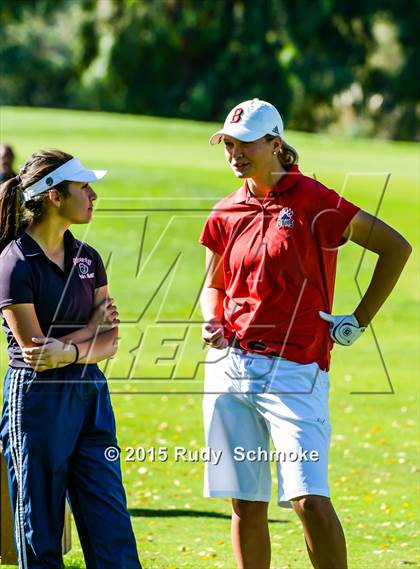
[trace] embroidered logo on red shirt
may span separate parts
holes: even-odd
[[[291,228],[294,226],[294,222],[293,217],[294,213],[292,209],[288,207],[284,207],[280,212],[276,223],[277,227],[282,228],[284,227]]]

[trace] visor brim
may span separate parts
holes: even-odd
[[[97,181],[103,178],[107,174],[107,170],[92,170],[82,169],[77,172],[67,175],[66,178],[67,181],[82,182],[87,183]]]
[[[243,142],[252,142],[263,137],[268,133],[260,131],[249,130],[242,127],[238,128],[234,128],[232,125],[232,128],[222,129],[218,131],[212,135],[209,141],[210,144],[213,145],[219,144],[222,140],[224,136],[230,136]]]

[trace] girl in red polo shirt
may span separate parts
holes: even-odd
[[[270,462],[274,460],[277,465],[280,506],[294,508],[301,520],[310,560],[316,569],[345,569],[347,565],[344,533],[331,502],[328,484],[328,455],[331,431],[328,408],[330,350],[335,342],[348,347],[359,337],[391,292],[411,252],[411,247],[399,233],[316,181],[303,175],[297,167],[297,152],[282,140],[283,124],[279,112],[269,103],[255,99],[238,104],[228,115],[223,128],[212,136],[210,144],[224,143],[226,158],[237,178],[245,180],[240,189],[220,201],[213,209],[204,227],[200,241],[207,249],[206,278],[201,300],[204,319],[203,339],[211,347],[206,360],[204,414],[207,446],[222,453],[218,464],[205,463],[205,496],[232,498],[232,543],[238,567],[264,569],[270,566],[270,544],[267,513],[271,492]],[[338,246],[348,238],[379,255],[369,287],[353,314],[331,316]],[[270,437],[276,450],[270,452]]]

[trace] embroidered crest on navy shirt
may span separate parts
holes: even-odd
[[[90,279],[94,278],[95,274],[92,270],[90,273],[90,267],[92,264],[92,259],[79,257],[73,258],[73,264],[77,266],[78,274],[81,279]]]
[[[276,223],[277,227],[281,228],[285,227],[287,228],[291,228],[294,226],[294,222],[293,217],[294,213],[292,209],[288,207],[284,207],[280,212]]]

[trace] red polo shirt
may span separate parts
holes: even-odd
[[[224,319],[225,335],[230,341],[235,336],[246,350],[250,341],[264,342],[267,351],[275,351],[285,358],[302,364],[317,362],[321,369],[328,369],[332,346],[327,323],[318,316],[319,309],[331,313],[332,306],[338,248],[344,231],[359,208],[312,178],[304,176],[295,165],[281,178],[268,196],[263,200],[258,199],[250,192],[246,181],[240,189],[221,200],[213,209],[205,224],[199,242],[223,258],[226,296],[224,302]]]

